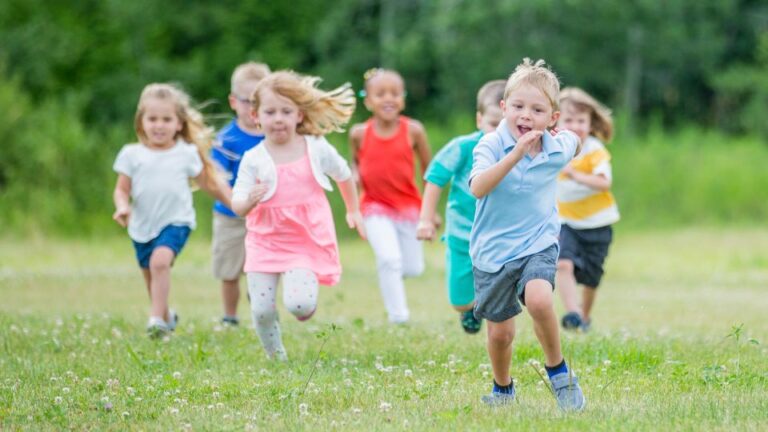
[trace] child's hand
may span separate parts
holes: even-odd
[[[131,212],[130,206],[123,207],[117,208],[112,217],[118,224],[124,228],[128,226],[128,223]]]
[[[249,194],[248,199],[251,205],[254,206],[260,202],[266,194],[270,186],[266,183],[262,183],[259,179],[256,179],[254,186]]]
[[[534,149],[541,138],[544,132],[540,130],[530,130],[524,134],[518,139],[517,144],[514,148],[519,148],[524,154],[528,153]]]
[[[350,229],[357,229],[358,233],[363,240],[366,240],[367,238],[362,216],[360,212],[356,211],[357,212],[348,212],[346,215],[346,221]]]
[[[562,174],[571,179],[575,178],[574,177],[574,170],[572,166],[568,165],[567,165],[561,170]]]
[[[417,227],[417,239],[422,240],[427,240],[432,241],[435,235],[436,231],[436,226],[434,222],[429,220],[420,220]]]

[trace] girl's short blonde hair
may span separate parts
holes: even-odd
[[[521,64],[518,65],[508,79],[506,83],[504,94],[505,101],[511,92],[523,85],[530,85],[540,90],[550,101],[553,111],[558,111],[558,95],[560,91],[560,83],[555,73],[548,67],[543,59],[539,59],[534,62],[529,58],[526,57]]]
[[[591,121],[591,129],[590,133],[605,143],[610,142],[613,136],[613,123],[611,110],[599,102],[583,90],[575,87],[567,87],[562,90],[559,97],[559,102],[563,110],[574,110],[577,112],[585,112],[589,113]]]
[[[258,110],[260,103],[260,92],[267,89],[294,102],[303,114],[303,120],[297,127],[297,134],[324,135],[333,132],[344,132],[343,127],[350,119],[354,111],[356,102],[354,93],[349,82],[328,92],[317,88],[321,80],[319,77],[301,75],[293,71],[286,70],[272,73],[259,83],[251,96],[251,102],[253,110]]]
[[[176,114],[182,125],[182,130],[173,138],[177,139],[181,138],[186,142],[196,146],[204,167],[204,171],[207,176],[217,176],[216,170],[208,155],[214,138],[214,130],[205,123],[203,115],[191,106],[190,98],[185,92],[175,85],[166,83],[153,83],[144,87],[139,100],[134,120],[135,130],[140,141],[146,144],[148,140],[146,132],[143,128],[142,120],[145,110],[145,105],[148,100],[153,99],[171,102],[175,107]]]

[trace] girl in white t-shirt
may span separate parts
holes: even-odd
[[[174,260],[184,246],[191,230],[195,228],[195,217],[189,179],[193,178],[199,187],[228,205],[231,197],[229,186],[218,178],[208,155],[213,135],[212,130],[205,125],[201,114],[190,106],[189,97],[174,85],[154,83],[146,86],[140,97],[134,123],[140,143],[124,145],[112,166],[118,177],[113,197],[116,209],[112,218],[120,225],[128,228],[152,303],[147,331],[152,338],[162,336],[175,329],[178,319],[178,315],[167,307],[170,287],[170,270]]]

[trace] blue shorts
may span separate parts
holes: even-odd
[[[136,253],[136,257],[141,268],[145,269],[149,268],[149,261],[154,250],[158,247],[162,246],[167,247],[174,251],[175,256],[178,256],[186,243],[191,231],[190,227],[186,226],[172,225],[168,225],[153,239],[145,243],[133,242]]]

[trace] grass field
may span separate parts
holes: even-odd
[[[372,253],[362,241],[346,241],[340,245],[345,272],[340,286],[322,289],[317,315],[307,323],[299,323],[281,309],[285,344],[291,359],[286,365],[268,362],[251,327],[246,304],[239,309],[246,322],[239,329],[223,329],[216,323],[221,311],[218,288],[209,271],[208,242],[195,234],[173,270],[172,304],[183,314],[180,329],[167,341],[151,341],[143,333],[149,303],[127,237],[85,241],[59,240],[0,240],[0,429],[5,430],[391,430],[767,430],[768,422],[768,229],[688,229],[680,231],[617,232],[590,334],[563,334],[564,352],[580,378],[589,402],[585,413],[562,415],[529,361],[544,361],[526,314],[519,319],[512,366],[519,399],[512,407],[492,410],[480,404],[479,396],[489,390],[490,370],[482,336],[466,336],[448,305],[443,286],[443,245],[427,245],[427,274],[407,282],[412,324],[396,327],[387,324],[377,287]]]

